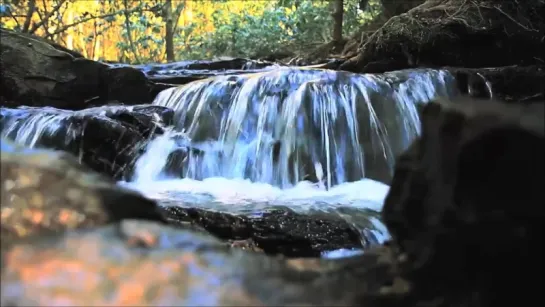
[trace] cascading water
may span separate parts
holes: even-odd
[[[134,106],[104,106],[75,111],[63,110],[50,107],[36,108],[38,107],[21,107],[16,109],[0,108],[0,117],[1,137],[14,140],[16,142],[29,147],[55,147],[61,149],[67,149],[64,147],[79,137],[82,132],[79,126],[84,125],[86,119],[94,116],[98,116],[106,118],[119,112],[133,112]]]
[[[176,129],[185,132],[190,141],[190,146],[198,150],[188,152],[188,156],[180,167],[180,177],[198,179],[213,177],[242,178],[286,188],[304,180],[323,180],[328,189],[337,184],[370,178],[387,181],[391,175],[395,158],[419,133],[419,122],[416,106],[439,96],[450,96],[452,77],[448,72],[433,70],[420,70],[389,73],[382,75],[361,75],[327,70],[284,68],[261,73],[233,76],[222,76],[191,83],[178,88],[167,89],[159,94],[154,103],[174,109]],[[154,160],[154,163],[167,164],[165,160]]]
[[[69,139],[72,133],[71,129],[64,129],[63,123],[68,117],[72,115],[72,112],[53,108],[21,108],[19,109],[1,109],[0,112],[1,117],[0,121],[2,128],[1,137],[11,139],[19,143],[29,147],[35,147],[40,144],[43,139],[53,138],[62,133],[62,143]]]
[[[237,213],[254,214],[276,206],[287,206],[299,212],[325,211],[341,216],[364,232],[364,236],[377,243],[388,239],[388,231],[377,218],[389,186],[370,179],[387,180],[392,172],[395,156],[405,149],[419,133],[420,123],[416,106],[426,103],[439,96],[448,97],[456,94],[453,77],[447,71],[421,70],[393,72],[380,75],[362,75],[318,69],[283,68],[255,74],[216,77],[165,90],[158,95],[154,104],[171,108],[175,111],[174,130],[159,137],[148,145],[147,153],[139,159],[134,182],[128,184],[159,200],[164,205],[196,206]],[[175,172],[170,171],[172,155],[182,150],[183,159],[176,159]],[[335,252],[328,257],[339,256]]]
[[[140,191],[165,206],[190,206],[252,215],[280,205],[303,213],[326,212],[341,216],[361,230],[367,240],[379,244],[388,238],[388,232],[379,220],[379,213],[388,190],[386,183],[391,178],[395,157],[420,133],[417,107],[439,96],[448,97],[457,94],[454,78],[444,70],[410,70],[374,75],[364,75],[309,68],[281,68],[257,73],[232,76],[220,76],[165,90],[158,95],[153,105],[169,107],[175,111],[174,126],[166,128],[164,133],[147,143],[147,150],[137,159],[133,181],[119,183]],[[48,140],[55,138],[56,143],[75,137],[70,124],[75,118],[98,110],[72,112],[47,108],[2,109],[0,120],[2,136],[30,146],[50,147]],[[115,107],[107,107],[104,112],[115,112]],[[329,257],[338,257],[334,252]]]

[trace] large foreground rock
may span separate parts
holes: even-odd
[[[35,146],[61,150],[69,152],[79,157],[80,161],[94,170],[114,178],[119,179],[130,177],[132,173],[134,162],[144,150],[148,140],[154,136],[163,132],[163,126],[172,124],[173,111],[165,107],[145,105],[135,106],[107,106],[87,109],[79,111],[70,111],[51,108],[39,108],[27,107],[14,109],[0,108],[0,127],[2,136],[12,139],[30,146]]]
[[[543,271],[545,212],[545,146],[544,103],[509,105],[492,101],[463,101],[456,103],[431,103],[424,108],[422,116],[422,136],[398,159],[394,179],[383,209],[383,218],[395,241],[411,266],[404,274],[419,290],[431,297],[452,288],[470,298],[473,292],[476,306],[495,306],[507,302],[517,305],[539,304],[543,302]]]
[[[426,2],[401,15],[393,17],[381,28],[363,42],[358,55],[342,65],[342,69],[354,71],[374,73],[414,67],[441,67],[446,66],[472,68],[485,67],[495,67],[515,65],[539,65],[544,63],[543,52],[545,48],[544,34],[545,24],[544,13],[545,1],[539,0],[520,1],[490,0],[469,1],[461,0],[427,0]]]
[[[1,146],[1,243],[3,250],[19,240],[37,235],[98,226],[126,218],[136,218],[163,221],[163,217],[153,201],[147,199],[132,191],[117,187],[108,179],[91,172],[70,155],[65,153],[46,150],[38,150],[21,147],[2,139]]]
[[[0,102],[4,106],[14,107],[22,105],[33,106],[50,106],[65,109],[78,110],[95,105],[101,105],[112,100],[116,100],[129,104],[151,103],[159,90],[141,71],[128,67],[113,68],[108,65],[75,56],[62,50],[57,46],[52,46],[46,40],[0,28],[0,51],[0,64],[2,68]]]
[[[60,305],[113,306],[294,306],[355,306],[363,303],[367,306],[388,306],[388,300],[395,299],[396,291],[388,290],[393,283],[402,292],[407,285],[392,275],[392,253],[387,249],[377,249],[360,258],[342,261],[288,260],[231,249],[215,239],[192,232],[166,227],[153,223],[127,220],[114,225],[86,232],[72,233],[52,238],[42,237],[39,241],[15,247],[3,256],[0,304],[4,306],[27,306],[31,305],[50,306]]]

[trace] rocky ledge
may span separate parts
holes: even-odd
[[[0,127],[2,127],[2,136],[30,146],[39,145],[43,147],[61,150],[69,152],[78,157],[80,162],[96,171],[118,180],[128,178],[132,175],[135,157],[140,156],[150,138],[163,133],[163,127],[171,125],[174,112],[170,109],[164,107],[148,105],[125,106],[113,105],[86,109],[78,111],[70,111],[51,108],[20,107],[15,109],[7,108],[0,108]],[[25,128],[27,133],[21,133]]]
[[[19,148],[2,141],[2,215],[2,279],[0,301],[5,306],[52,305],[197,305],[218,306],[241,305],[283,305],[446,306],[496,306],[499,302],[525,305],[542,303],[544,211],[544,103],[509,104],[493,101],[461,101],[453,102],[432,102],[422,109],[422,135],[399,159],[382,216],[393,236],[392,243],[367,249],[363,255],[339,260],[289,259],[242,251],[208,235],[208,230],[223,239],[238,239],[235,235],[243,229],[234,218],[223,223],[210,222],[211,213],[187,210],[168,216],[152,202],[139,195],[116,186],[80,166],[67,155]]]
[[[47,40],[1,28],[0,33],[0,64],[2,68],[0,102],[1,106],[14,107],[22,105],[39,107],[46,106],[72,110],[79,110],[90,107],[104,105],[113,100],[128,104],[137,104],[150,103],[163,87],[156,84],[147,79],[144,73],[136,69],[128,67],[110,67],[109,65],[83,58]]]

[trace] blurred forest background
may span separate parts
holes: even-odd
[[[93,60],[132,63],[160,63],[196,59],[212,59],[220,57],[235,57],[264,58],[271,54],[284,54],[288,56],[311,50],[327,43],[345,41],[348,36],[357,35],[359,29],[380,16],[386,0],[271,0],[263,1],[241,0],[236,1],[222,0],[201,1],[197,0],[37,0],[4,0],[0,6],[1,26],[18,31],[48,38]]]

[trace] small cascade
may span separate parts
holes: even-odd
[[[161,161],[166,162],[170,154],[177,148],[177,144],[175,140],[176,136],[181,135],[181,133],[174,132],[172,128],[168,128],[165,132],[148,143],[146,151],[144,153],[136,162],[135,172],[133,181],[137,184],[143,184],[156,181],[162,179],[163,170],[166,165],[159,163],[155,163],[155,161]]]
[[[40,146],[54,148],[63,147],[59,144],[67,144],[74,135],[75,132],[66,121],[73,115],[72,111],[63,110],[47,107],[41,108],[23,107],[16,109],[8,109],[4,108],[0,109],[0,117],[1,137],[13,140],[17,143],[31,148]]]
[[[20,107],[16,109],[6,108],[0,108],[0,127],[1,131],[0,136],[14,141],[28,147],[39,147],[61,149],[65,150],[76,141],[84,137],[85,127],[92,118],[106,123],[101,127],[114,126],[117,115],[133,112],[137,112],[140,110],[134,108],[150,108],[145,106],[133,106],[111,105],[107,106],[90,108],[78,111],[74,111],[45,107],[40,108],[34,107]],[[161,118],[153,119],[158,125],[162,124]],[[150,111],[150,115],[157,115]]]
[[[311,68],[281,68],[271,71],[233,76],[221,76],[193,82],[183,86],[165,90],[158,95],[153,104],[172,108],[175,112],[175,127],[177,131],[184,131],[195,151],[189,151],[188,156],[179,163],[179,177],[202,180],[209,177],[242,178],[286,188],[304,180],[321,181],[328,189],[337,184],[371,178],[387,182],[391,176],[396,155],[406,148],[419,133],[418,105],[426,103],[438,96],[448,97],[456,94],[453,77],[448,72],[439,70],[411,70],[387,73],[380,75],[365,75]],[[163,165],[167,163],[158,158],[148,162]],[[149,151],[155,150],[151,144]]]

